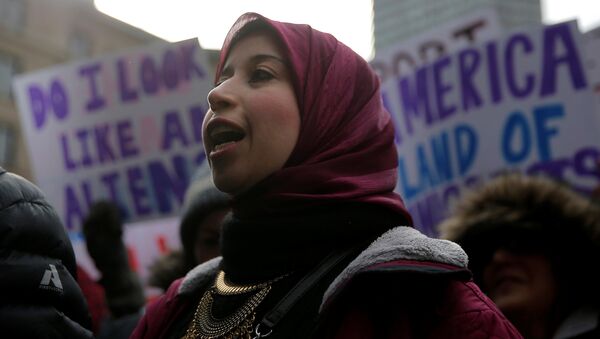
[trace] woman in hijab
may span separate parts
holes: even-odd
[[[470,280],[466,256],[459,246],[449,241],[430,239],[416,231],[400,197],[395,192],[397,159],[392,121],[382,105],[377,77],[363,59],[332,36],[303,25],[276,22],[253,12],[239,17],[226,37],[215,76],[215,88],[208,94],[209,108],[203,124],[204,145],[216,187],[233,196],[233,211],[224,223],[222,237],[222,256],[200,265],[172,285],[164,296],[150,307],[131,338],[313,338],[420,338],[521,337],[512,326]]]

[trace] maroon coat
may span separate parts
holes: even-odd
[[[332,283],[324,295],[320,313],[322,317],[318,336],[325,338],[450,338],[522,338],[518,332],[471,280],[466,268],[466,258],[459,246],[447,241],[427,238],[411,228],[399,227],[385,234],[352,262]],[[185,297],[195,290],[194,286],[205,286],[206,282],[214,276],[221,258],[217,258],[197,267],[184,278],[176,281],[162,297],[150,305],[131,338],[165,338],[174,320],[197,305]]]

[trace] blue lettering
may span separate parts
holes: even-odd
[[[562,105],[556,104],[554,105],[547,105],[534,108],[534,118],[537,139],[538,149],[541,161],[546,161],[552,159],[550,143],[550,138],[558,135],[558,128],[547,126],[548,120],[560,118],[564,117],[564,110]]]
[[[510,164],[515,164],[525,159],[530,154],[531,146],[531,134],[525,117],[519,112],[513,112],[509,117],[505,127],[504,127],[502,135],[502,154],[505,160]],[[519,137],[520,143],[515,145],[514,139]]]
[[[461,176],[465,175],[472,165],[476,156],[478,147],[478,136],[473,128],[465,124],[461,124],[456,127],[454,131],[454,137],[457,156],[458,160],[459,172]]]

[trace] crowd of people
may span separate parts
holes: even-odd
[[[94,282],[76,263],[70,241],[54,209],[32,183],[0,168],[0,287],[0,329],[11,338],[367,338],[482,338],[583,339],[600,337],[600,279],[595,270],[600,260],[600,203],[550,179],[516,174],[499,175],[471,191],[440,226],[438,239],[421,234],[396,191],[398,161],[392,120],[382,103],[379,80],[367,62],[333,36],[305,25],[280,22],[249,12],[235,22],[224,41],[202,128],[204,147],[213,178],[194,178],[185,195],[179,228],[182,248],[159,259],[151,268],[150,284],[164,290],[164,294],[147,305],[141,282],[129,266],[120,211],[111,201],[96,201],[82,225],[88,251],[102,277]]]

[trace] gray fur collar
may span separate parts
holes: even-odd
[[[328,300],[342,284],[350,279],[356,274],[362,270],[373,265],[398,260],[404,260],[425,261],[453,265],[462,268],[467,268],[468,262],[468,258],[466,254],[458,244],[445,240],[430,238],[424,235],[414,228],[404,226],[400,226],[390,230],[382,235],[377,239],[342,271],[330,285],[323,296],[323,301]]]
[[[178,289],[178,294],[187,294],[193,292],[199,288],[205,285],[209,280],[213,279],[217,272],[219,268],[222,257],[219,256],[203,263],[197,266],[193,269],[187,273]]]
[[[399,226],[383,234],[345,268],[330,285],[324,295],[323,300],[328,300],[342,283],[348,280],[363,269],[376,264],[397,260],[405,260],[426,261],[447,264],[467,268],[468,259],[466,254],[459,245],[447,240],[436,239],[427,237],[412,227]],[[179,288],[178,294],[185,294],[190,293],[201,287],[214,277],[219,267],[222,257],[217,257],[196,267],[187,274]]]

